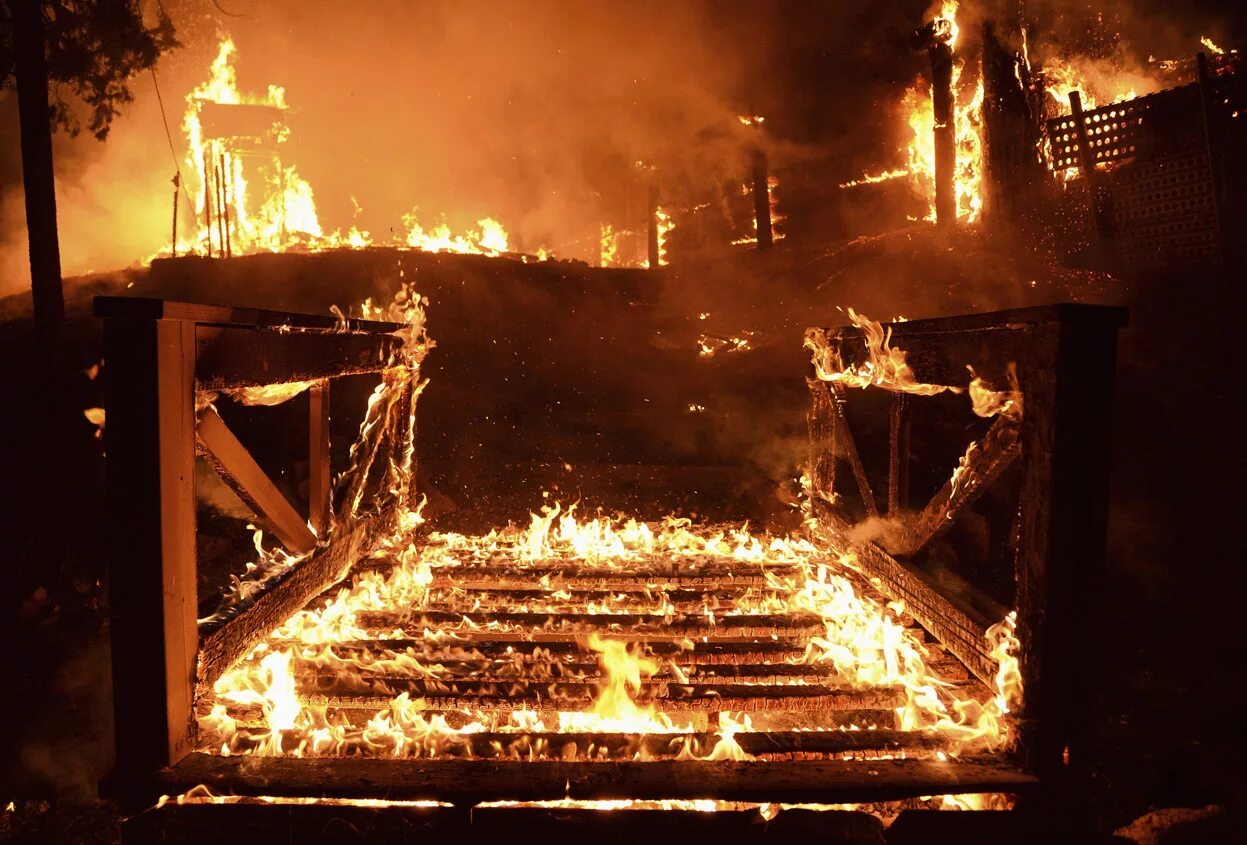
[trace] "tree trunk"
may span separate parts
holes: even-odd
[[[45,58],[42,9],[39,0],[13,0],[9,3],[14,29],[16,85],[18,92],[22,161],[35,325],[41,340],[50,347],[59,340],[64,316],[64,309],[56,216],[56,205],[51,137],[51,114],[48,101],[49,85]]]

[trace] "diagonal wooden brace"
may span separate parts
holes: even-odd
[[[888,549],[894,554],[912,556],[948,530],[957,515],[976,500],[1020,455],[1021,449],[1018,437],[1020,422],[1016,417],[1001,415],[991,426],[980,444],[969,449],[962,465],[907,527],[898,546]]]
[[[271,530],[278,539],[289,551],[299,554],[310,552],[316,547],[317,540],[303,518],[281,493],[223,421],[215,409],[208,407],[199,413],[196,435],[203,450],[221,478],[239,497]]]

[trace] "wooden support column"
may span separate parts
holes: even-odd
[[[955,125],[955,107],[952,81],[953,67],[953,52],[946,42],[936,40],[928,49],[932,72],[932,90],[934,125],[935,210],[938,226],[950,226],[956,223],[957,205],[955,189],[956,148]]]
[[[1100,581],[1106,541],[1108,472],[1111,459],[1111,438],[1117,330],[1125,322],[1119,309],[1087,309],[1054,323],[1041,324],[1032,331],[1030,359],[1023,370],[1021,386],[1027,402],[1021,433],[1023,473],[1020,501],[1022,512],[1017,569],[1018,623],[1024,691],[1021,745],[1024,767],[1041,778],[1076,820],[1079,811],[1086,812],[1096,717],[1095,673],[1103,671],[1092,619],[1100,604]]]
[[[104,331],[106,369],[106,466],[109,579],[117,764],[121,780],[177,762],[192,750],[192,709],[197,641],[195,509],[194,323],[177,320],[107,319]]]
[[[323,540],[329,527],[332,510],[332,483],[330,453],[330,382],[326,379],[313,384],[308,392],[309,402],[309,473],[308,477],[309,523],[319,539]]]
[[[765,152],[759,148],[754,148],[752,155],[752,189],[754,204],[757,247],[760,251],[769,249],[773,243],[772,221],[770,203],[768,163]]]
[[[815,496],[832,500],[835,496],[836,444],[835,438],[836,424],[836,413],[830,385],[814,377],[808,380],[811,397],[811,403],[807,416],[810,449],[808,454],[807,471],[811,491]]]

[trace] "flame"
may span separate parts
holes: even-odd
[[[1204,47],[1210,52],[1216,55],[1225,55],[1226,51],[1214,43],[1211,38],[1205,36],[1201,36],[1200,41],[1201,45]]]
[[[375,243],[370,234],[354,225],[346,232],[325,230],[319,219],[313,188],[286,159],[285,151],[290,132],[284,117],[287,106],[284,88],[271,84],[261,96],[240,91],[234,64],[238,52],[231,37],[224,36],[206,79],[189,94],[182,124],[187,138],[187,163],[195,181],[185,187],[193,198],[194,220],[182,220],[182,230],[193,232],[187,239],[180,234],[171,249],[179,254],[198,253],[222,256],[300,248],[315,250],[337,248],[363,249]],[[406,233],[389,245],[430,251],[496,255],[509,252],[508,233],[500,222],[490,216],[478,219],[475,230],[456,233],[444,221],[426,231],[413,212],[403,217]],[[236,117],[235,128],[221,131],[243,133],[214,135],[205,122],[205,110],[223,108]],[[549,253],[539,249],[541,261]],[[357,214],[360,205],[352,198]]]
[[[614,231],[610,224],[603,224],[601,228],[600,241],[600,267],[607,267],[617,266],[619,262],[619,233]]]
[[[903,696],[897,720],[902,730],[940,732],[952,743],[948,753],[999,746],[1011,737],[1007,716],[1021,694],[1012,617],[988,632],[1000,664],[994,696],[984,703],[960,697],[928,667],[926,646],[896,617],[901,610],[861,594],[852,554],[799,537],[757,537],[744,528],[697,527],[687,519],[669,518],[656,527],[633,519],[576,519],[575,509],[556,505],[533,514],[525,530],[512,527],[474,536],[435,532],[417,539],[412,530],[415,520],[378,541],[372,554],[395,561],[390,572],[363,571],[331,598],[296,614],[215,684],[212,712],[199,720],[204,747],[249,754],[432,756],[471,753],[472,735],[485,731],[516,737],[511,751],[500,745],[496,753],[585,758],[595,754],[579,737],[597,732],[671,736],[671,753],[708,759],[742,759],[747,756],[735,737],[754,729],[748,717],[722,713],[714,747],[692,746],[688,727],[641,695],[665,666],[642,645],[590,630],[586,645],[598,655],[603,677],[595,699],[579,709],[553,698],[556,709],[432,712],[425,700],[400,692],[363,723],[350,721],[297,693],[296,678],[311,670],[367,685],[366,676],[409,677],[432,683],[445,676],[442,660],[481,660],[461,634],[481,626],[477,623],[432,629],[419,616],[436,579],[451,577],[464,562],[506,559],[544,565],[557,561],[637,572],[659,560],[695,570],[712,561],[730,564],[742,575],[761,576],[766,587],[748,590],[718,614],[799,613],[821,619],[818,633],[810,636],[802,663],[831,667],[840,683],[855,688],[889,687]],[[377,635],[364,625],[364,614],[389,608],[413,608],[411,617],[387,636],[401,638],[423,635],[423,646],[397,646],[364,659],[338,646]],[[649,613],[660,620],[675,612],[667,595],[617,596],[589,606],[592,613]],[[539,650],[530,656],[515,655],[508,684],[556,682],[562,672],[553,656]],[[518,612],[554,613],[572,596],[548,575],[548,594],[505,609]],[[251,706],[261,717],[243,726],[233,714]],[[687,681],[676,657],[667,668],[676,683]],[[531,630],[495,620],[485,625],[491,630]],[[777,565],[796,567],[791,576],[771,570]],[[713,623],[717,609],[705,607],[706,621]]]
[[[947,391],[958,392],[956,387],[918,383],[906,359],[906,352],[891,346],[891,329],[860,314],[850,307],[847,313],[853,325],[862,331],[868,358],[857,366],[845,365],[841,357],[839,345],[831,340],[823,329],[812,329],[807,332],[804,345],[811,353],[817,376],[821,380],[861,388],[873,385],[891,390],[922,395],[932,395]]]
[[[661,206],[656,209],[655,214],[657,230],[658,250],[658,263],[660,267],[669,265],[668,246],[669,235],[676,227],[669,212]]]
[[[891,181],[910,174],[909,169],[905,168],[897,168],[899,169],[887,170],[877,174],[865,174],[857,179],[839,184],[839,188],[843,189],[856,187],[861,185],[870,184],[875,184],[887,181]]]
[[[483,218],[477,221],[477,230],[456,235],[444,221],[432,229],[426,232],[420,224],[414,211],[403,217],[408,229],[404,242],[409,246],[429,252],[449,252],[465,254],[480,254],[495,255],[508,252],[508,235],[502,224],[491,218]]]

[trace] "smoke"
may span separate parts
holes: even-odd
[[[220,37],[228,33],[237,43],[239,89],[262,93],[271,85],[284,86],[290,135],[282,155],[312,186],[325,230],[359,227],[383,242],[404,232],[403,216],[414,211],[425,226],[445,220],[455,231],[471,227],[484,215],[499,219],[511,234],[512,247],[534,251],[543,245],[569,257],[596,257],[599,224],[632,212],[637,219],[615,222],[640,226],[636,161],[647,161],[746,110],[748,78],[755,89],[771,50],[762,24],[769,11],[704,3],[565,4],[552,0],[524,3],[419,4],[384,2],[361,7],[288,1],[250,5],[246,17],[207,18],[198,4],[166,3],[184,47],[162,57],[157,71],[179,165],[188,172],[180,126],[186,96],[206,75]],[[125,267],[168,247],[174,163],[151,76],[131,80],[137,101],[115,124],[106,143],[86,137],[56,139],[58,204],[64,275]],[[0,183],[0,295],[24,287],[24,223],[16,174],[6,174],[7,187]]]

